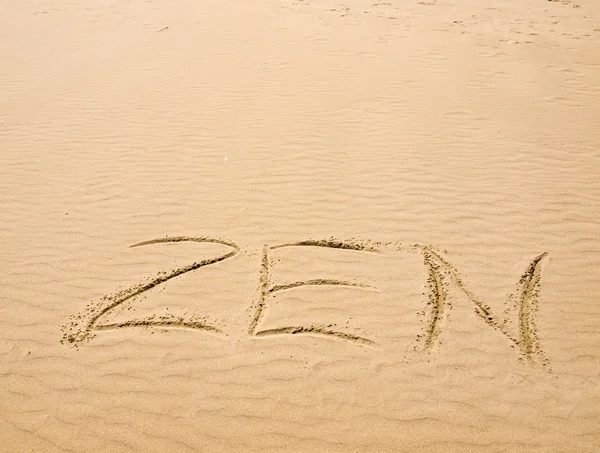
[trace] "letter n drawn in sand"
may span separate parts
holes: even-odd
[[[469,302],[474,305],[475,312],[487,325],[500,332],[511,341],[525,359],[532,363],[546,364],[547,360],[538,337],[535,316],[538,309],[538,298],[541,286],[542,267],[549,254],[544,252],[532,259],[518,281],[515,292],[510,296],[507,312],[516,311],[512,320],[508,317],[501,318],[495,314],[490,306],[485,303],[468,288],[457,269],[430,246],[417,246],[421,249],[428,274],[427,284],[429,292],[427,304],[430,308],[430,315],[426,331],[424,349],[429,350],[438,342],[438,338],[441,333],[441,321],[450,307],[447,287],[450,282],[462,292]]]
[[[363,345],[373,345],[374,341],[362,336],[337,330],[331,325],[321,324],[299,325],[287,325],[276,328],[260,329],[261,322],[268,311],[269,299],[278,292],[297,289],[312,286],[322,286],[343,287],[361,290],[373,290],[374,288],[368,284],[346,280],[328,278],[299,280],[283,284],[272,283],[271,271],[271,251],[278,249],[297,247],[319,247],[332,249],[351,250],[362,252],[378,252],[374,248],[356,243],[340,241],[335,239],[328,240],[310,240],[271,246],[265,245],[262,251],[261,274],[258,301],[255,305],[249,329],[249,336],[263,337],[287,334],[296,335],[301,334],[325,336]]]

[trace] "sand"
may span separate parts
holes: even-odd
[[[496,0],[354,1],[235,0],[165,1],[120,0],[3,2],[0,11],[0,452],[595,452],[600,450],[600,6],[597,1]]]

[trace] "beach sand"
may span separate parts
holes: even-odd
[[[165,1],[117,0],[12,2],[0,1],[0,419],[0,452],[595,452],[600,450],[600,6],[595,0],[444,0],[375,2],[363,0]]]

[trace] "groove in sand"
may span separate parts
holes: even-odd
[[[541,270],[542,262],[548,253],[543,253],[534,259],[520,279],[521,292],[519,300],[519,308],[518,313],[521,338],[520,340],[521,351],[528,360],[533,361],[537,359],[544,361],[541,346],[537,337],[536,326],[534,320],[534,314],[537,309],[537,298],[540,288]]]
[[[262,317],[265,307],[265,296],[268,291],[269,279],[269,262],[268,253],[269,247],[265,245],[263,249],[260,273],[260,292],[254,316],[251,321],[249,329],[249,335],[254,335],[258,324]]]
[[[378,249],[373,246],[362,244],[358,242],[343,241],[335,238],[331,238],[326,240],[307,240],[289,243],[281,244],[270,247],[272,250],[287,247],[300,247],[304,246],[321,247],[365,252],[380,253]]]
[[[279,285],[275,285],[268,290],[268,293],[272,293],[284,290],[305,286],[337,286],[354,287],[359,288],[377,290],[370,285],[340,280],[332,279],[312,279],[314,280],[301,281],[285,284]]]
[[[447,296],[446,290],[444,284],[443,276],[440,271],[440,265],[433,260],[431,253],[426,249],[423,250],[424,261],[428,271],[427,283],[429,288],[428,303],[430,307],[429,324],[426,329],[425,346],[425,350],[430,350],[435,344],[441,332],[441,322],[444,315]]]
[[[207,331],[217,333],[222,333],[222,331],[214,327],[201,322],[185,321],[181,320],[163,321],[135,320],[125,322],[99,325],[96,325],[95,330],[114,330],[122,328],[139,327],[153,327],[166,328],[170,327],[191,329]]]
[[[255,336],[259,337],[286,334],[311,334],[322,335],[342,339],[348,341],[365,345],[373,345],[377,344],[373,341],[364,337],[331,330],[324,326],[312,326],[308,327],[298,326],[288,326],[290,327],[285,327],[265,330],[256,332]]]

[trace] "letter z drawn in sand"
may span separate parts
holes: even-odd
[[[199,330],[216,333],[220,333],[219,329],[207,323],[200,317],[192,316],[187,319],[180,316],[165,316],[131,320],[119,323],[103,323],[102,321],[107,315],[126,302],[139,295],[168,281],[192,271],[227,260],[235,256],[239,251],[239,247],[232,242],[219,239],[204,237],[190,237],[179,236],[162,238],[136,243],[129,247],[134,248],[158,244],[190,242],[219,244],[227,247],[232,250],[219,256],[192,263],[185,266],[161,272],[145,281],[131,286],[110,296],[104,296],[99,303],[90,305],[81,313],[72,317],[70,322],[63,327],[63,342],[69,343],[76,346],[81,342],[89,340],[99,331],[114,330],[124,328],[142,327],[181,328]]]
[[[266,312],[268,298],[277,292],[309,286],[341,286],[363,290],[373,290],[374,288],[367,284],[335,279],[312,279],[297,281],[279,285],[271,283],[270,270],[270,251],[291,247],[322,247],[334,249],[351,250],[362,252],[378,252],[373,248],[360,244],[330,239],[332,240],[309,240],[272,246],[265,245],[262,252],[260,291],[248,332],[250,336],[263,337],[285,334],[295,335],[300,334],[319,335],[343,340],[364,345],[374,345],[374,341],[365,337],[332,329],[332,326],[323,324],[315,324],[304,326],[296,325],[267,329],[259,329],[260,324]]]

